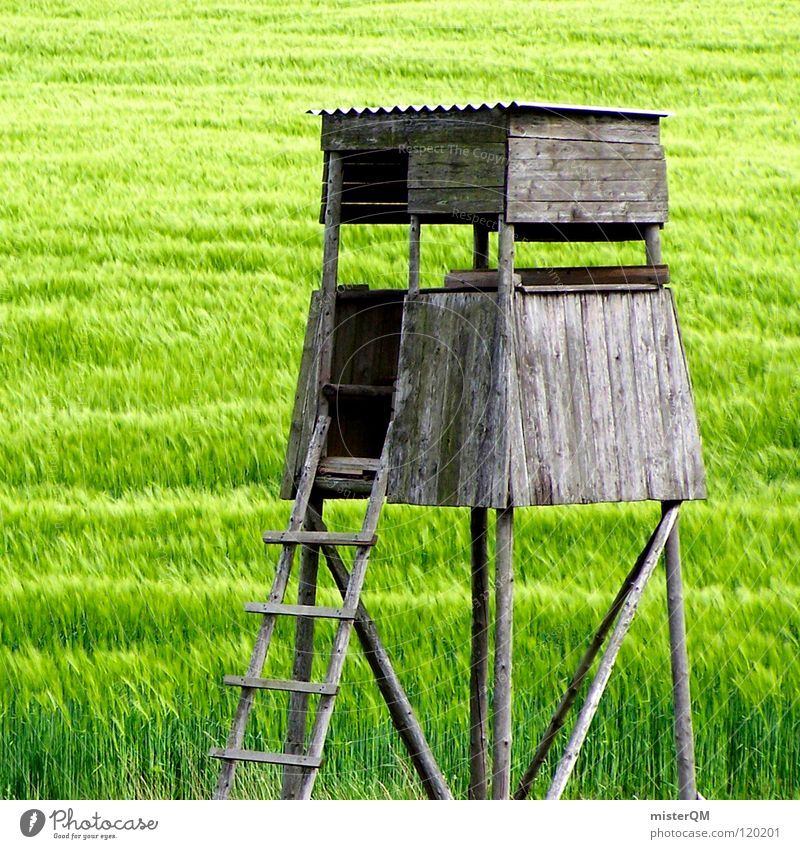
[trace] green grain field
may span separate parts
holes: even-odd
[[[305,109],[316,106],[521,99],[663,108],[675,112],[663,125],[672,211],[663,237],[691,368],[707,466],[709,500],[686,506],[682,525],[700,790],[709,798],[800,797],[800,326],[797,211],[800,206],[800,10],[794,2],[617,3],[613,2],[218,2],[0,1],[0,795],[5,798],[204,798],[212,792],[217,766],[205,753],[225,739],[236,693],[221,687],[222,675],[244,672],[256,624],[241,604],[264,597],[276,554],[262,550],[260,531],[284,526],[289,509],[277,494],[309,294],[318,285],[321,254],[319,124]],[[364,594],[456,794],[465,795],[467,774],[469,599],[468,512],[388,507]],[[652,505],[525,509],[518,514],[515,656],[515,777],[523,767],[591,631],[655,522],[659,507]],[[570,797],[675,797],[664,580],[651,584],[568,790]],[[422,795],[357,647],[351,652],[317,790],[319,796],[413,798]],[[340,280],[401,287],[406,263],[404,227],[346,228]],[[520,246],[522,264],[642,262],[641,246]],[[470,228],[427,229],[422,285],[470,262]],[[280,745],[282,694],[262,694],[250,746]],[[273,768],[244,766],[236,795],[265,798],[277,792]],[[289,631],[282,630],[271,658],[274,678],[289,670]],[[341,503],[330,514],[342,530],[359,514]]]

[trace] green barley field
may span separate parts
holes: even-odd
[[[276,554],[262,550],[260,531],[284,526],[289,509],[277,494],[309,294],[318,285],[321,255],[319,123],[306,108],[335,105],[523,99],[669,109],[662,136],[668,159],[672,216],[663,236],[692,373],[707,466],[709,500],[686,506],[682,528],[700,790],[709,798],[800,797],[800,377],[800,327],[797,208],[800,203],[800,9],[792,2],[617,3],[613,2],[319,2],[0,1],[0,792],[4,798],[204,798],[212,793],[217,765],[205,753],[224,741],[236,694],[221,687],[222,674],[244,672],[256,624],[241,606],[266,594]],[[653,504],[519,510],[515,638],[515,775],[519,775],[590,634],[657,518]],[[455,792],[466,794],[469,612],[468,512],[388,507],[364,595]],[[568,791],[572,797],[675,797],[664,580],[651,584]],[[350,654],[317,796],[413,798],[422,795],[357,647]],[[404,227],[348,228],[344,233],[340,281],[400,287],[405,267]],[[470,228],[426,230],[422,283],[439,285],[445,271],[470,262]],[[643,262],[641,246],[520,246],[523,264]],[[280,745],[282,694],[261,694],[250,746]],[[266,798],[277,791],[272,767],[242,767],[236,795]],[[275,678],[287,672],[289,631],[279,631],[270,669]],[[333,526],[344,529],[357,519],[355,504],[331,510]],[[547,769],[534,790],[543,795]]]

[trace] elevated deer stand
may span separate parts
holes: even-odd
[[[665,550],[680,797],[696,798],[678,532],[679,503],[705,497],[703,465],[689,378],[666,267],[661,263],[660,229],[667,217],[666,169],[656,112],[512,102],[492,105],[334,110],[322,113],[324,256],[322,287],[312,298],[281,495],[294,500],[288,531],[264,534],[265,542],[283,546],[269,601],[245,606],[263,617],[247,675],[224,680],[242,691],[227,747],[211,751],[223,764],[216,798],[227,798],[239,760],[283,765],[283,798],[309,798],[319,767],[351,632],[354,626],[409,756],[430,798],[452,798],[360,595],[383,499],[398,504],[471,507],[473,619],[470,688],[470,798],[510,797],[513,510],[524,506],[653,500],[662,504],[662,516],[587,649],[513,796],[524,799],[596,658],[608,642],[546,797],[561,797],[647,582]],[[409,224],[408,290],[337,286],[340,224]],[[516,241],[615,241],[644,240],[647,264],[627,267],[516,268]],[[420,288],[421,224],[470,223],[474,233],[473,268],[447,273],[442,288]],[[288,732],[283,753],[266,753],[242,748],[253,697],[261,688],[290,692]],[[277,615],[297,616],[293,680],[260,678]],[[496,510],[493,736],[490,783],[487,722],[489,597],[487,512]],[[369,497],[361,532],[331,534],[322,519],[324,499]],[[339,622],[324,682],[310,683],[314,620],[323,616]],[[343,596],[341,609],[316,606],[317,565],[320,550]],[[301,546],[298,604],[283,604],[295,550]],[[489,269],[489,232],[498,231],[497,268]],[[306,744],[309,695],[320,699]],[[344,545],[356,550],[349,572],[337,550]]]

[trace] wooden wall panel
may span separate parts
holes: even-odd
[[[494,295],[478,293],[424,293],[405,304],[387,498],[392,502],[426,505],[502,507],[507,504],[509,432],[506,414],[492,416],[492,405],[498,403],[505,407],[505,393],[492,376],[492,354],[497,314]]]
[[[705,498],[704,470],[690,382],[670,289],[628,292],[585,292],[558,294],[517,292],[515,315],[517,378],[527,475],[511,481],[515,505],[590,503],[607,501],[684,500]]]
[[[594,222],[610,224],[661,223],[668,218],[668,201],[665,160],[662,148],[656,143],[571,140],[554,141],[548,138],[509,138],[507,201],[507,217],[511,222],[556,223]]]

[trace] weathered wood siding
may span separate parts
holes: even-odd
[[[516,325],[517,376],[524,444],[511,448],[524,450],[526,475],[518,474],[512,484],[515,504],[559,504],[651,500],[687,500],[705,497],[704,471],[690,382],[671,291],[664,289],[623,293],[518,294],[515,313]]]
[[[567,224],[583,223],[610,224],[660,223],[667,219],[668,200],[664,152],[659,143],[659,125],[657,117],[630,118],[612,115],[569,115],[524,113],[510,116],[509,125],[506,217],[514,223]]]
[[[492,342],[498,316],[491,293],[424,293],[405,307],[388,495],[390,501],[424,505],[505,506],[507,482],[515,506],[649,500],[685,500],[705,497],[704,472],[690,383],[670,289],[625,292],[515,293],[514,346],[507,386],[493,385],[491,363]]]
[[[511,435],[504,416],[493,415],[495,404],[505,409],[505,387],[495,385],[492,373],[492,352],[499,313],[495,307],[496,294],[468,293],[423,294],[405,304],[392,443],[390,449],[389,501],[425,505],[465,505],[483,507],[499,507],[507,505],[509,444]]]

